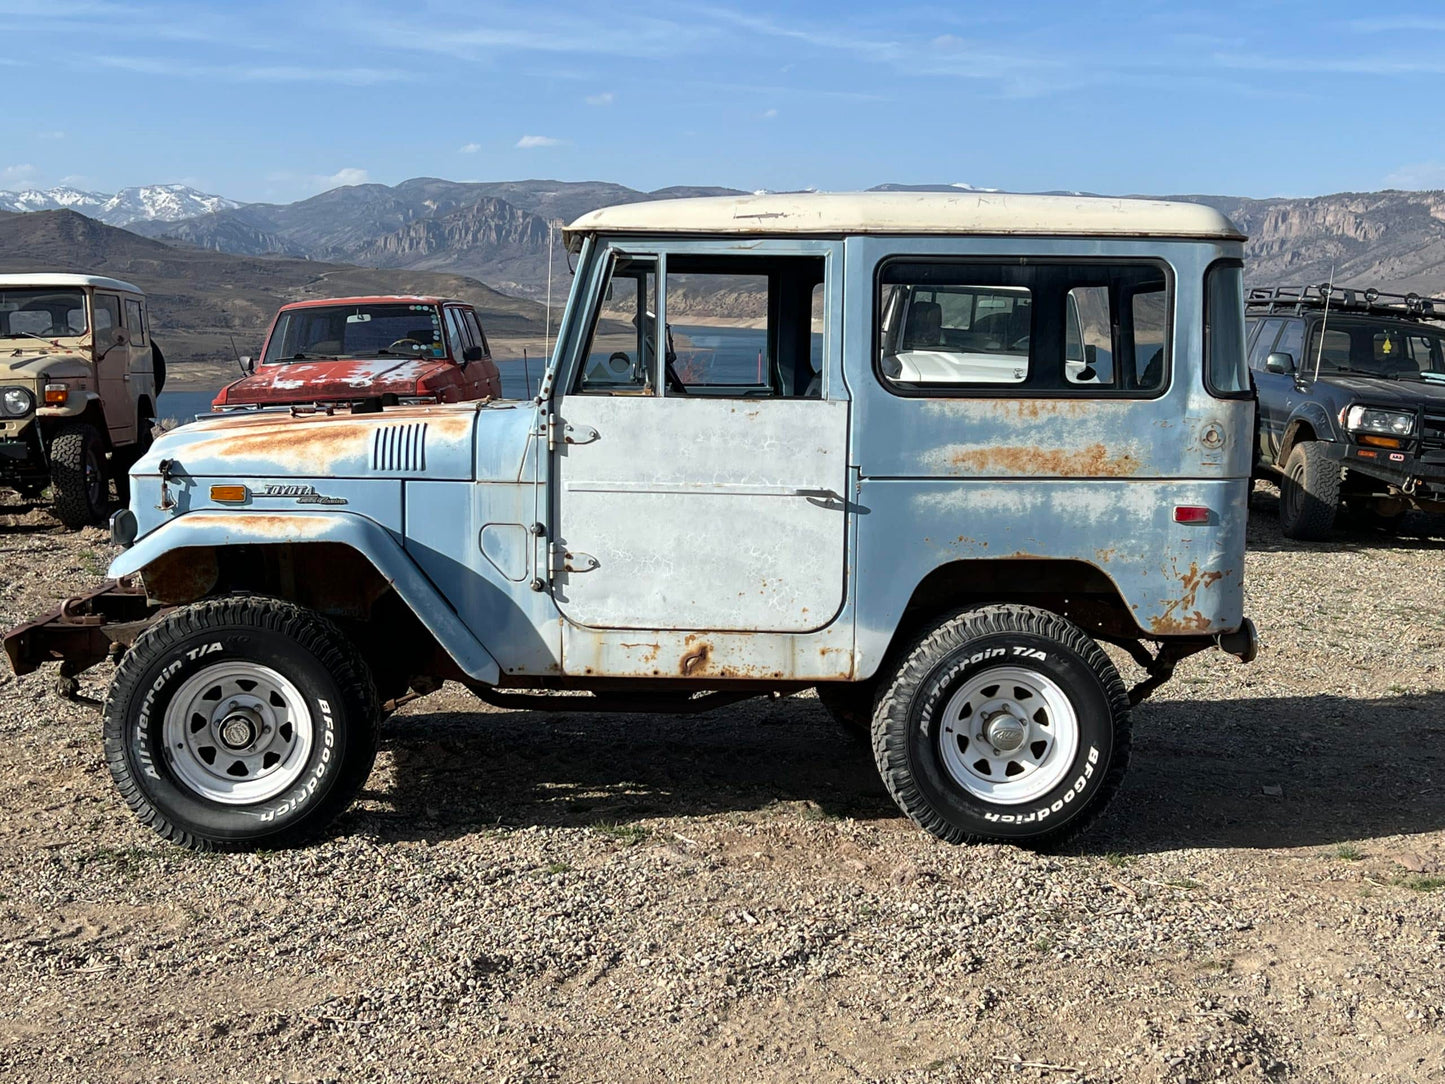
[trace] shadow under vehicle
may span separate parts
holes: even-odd
[[[1241,234],[1216,211],[1195,205],[1063,197],[809,194],[667,201],[594,211],[565,231],[578,268],[555,351],[535,401],[403,407],[383,412],[209,417],[166,435],[133,471],[133,503],[114,518],[116,584],[7,634],[5,647],[19,672],[58,657],[69,675],[113,653],[120,661],[105,713],[106,755],[122,795],[148,826],[190,847],[272,846],[329,823],[368,777],[383,711],[452,678],[496,706],[559,711],[694,712],[812,687],[840,723],[866,734],[887,792],[916,823],[945,840],[1056,845],[1083,830],[1120,784],[1129,756],[1131,706],[1169,678],[1180,659],[1217,646],[1247,662],[1257,649],[1242,586],[1254,406],[1245,370]],[[753,342],[721,352],[674,341],[668,307],[700,295],[726,296]],[[1129,691],[1100,643],[1121,645],[1147,672]],[[604,313],[632,312],[631,331],[608,332]],[[927,366],[894,356],[897,350],[927,350]]]
[[[151,445],[157,398],[165,382],[164,358],[151,337],[145,298],[136,286],[110,278],[84,274],[0,274],[0,482],[31,499],[49,487],[54,514],[71,529],[103,521],[109,509],[109,481],[114,478],[123,501],[127,496],[128,469]]]

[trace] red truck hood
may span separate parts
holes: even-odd
[[[368,359],[285,363],[259,367],[256,372],[229,385],[217,396],[216,405],[306,403],[319,401],[350,400],[387,394],[404,396],[417,394],[420,383],[451,368],[450,362],[426,358],[366,358]]]

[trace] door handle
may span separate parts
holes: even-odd
[[[824,488],[810,489],[795,489],[792,495],[802,497],[843,502],[845,498],[834,490]]]

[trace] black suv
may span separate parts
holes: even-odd
[[[1249,366],[1259,401],[1254,476],[1279,482],[1281,527],[1293,539],[1324,539],[1342,507],[1381,527],[1394,528],[1411,508],[1445,513],[1445,300],[1328,286],[1253,288],[1247,298]]]

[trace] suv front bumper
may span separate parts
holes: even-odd
[[[1352,444],[1326,442],[1322,445],[1328,455],[1352,472],[1398,490],[1407,495],[1432,500],[1445,500],[1445,450],[1428,449],[1421,452],[1399,451],[1383,448],[1367,448]]]

